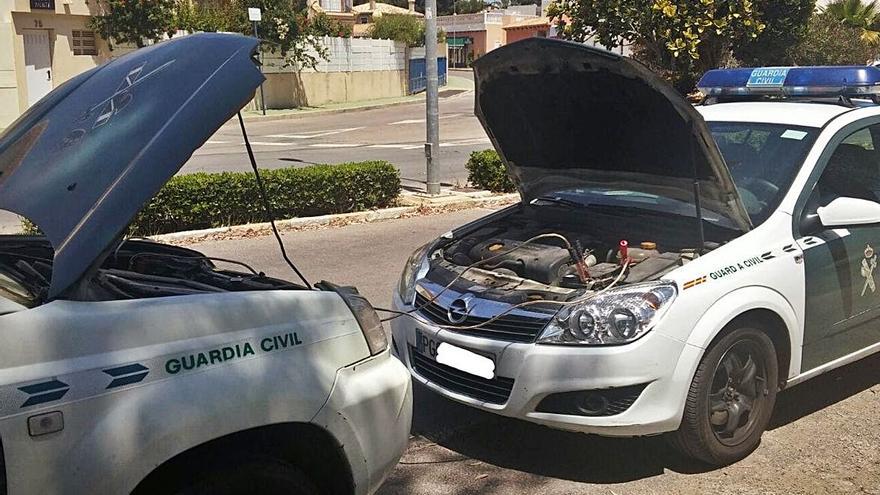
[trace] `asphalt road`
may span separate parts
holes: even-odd
[[[318,163],[335,163],[370,160],[386,160],[396,165],[405,181],[425,181],[425,166],[424,145],[426,133],[424,101],[367,110],[299,117],[290,120],[268,121],[249,120],[245,125],[260,168],[277,168]],[[450,183],[466,180],[464,165],[471,151],[491,148],[489,140],[473,113],[473,91],[465,91],[440,99],[440,180]],[[180,173],[247,170],[249,166],[238,123],[224,125],[184,166]]]
[[[451,402],[417,386],[413,430],[409,449],[379,494],[435,494],[439,495],[539,493],[546,494],[754,494],[880,493],[880,356],[874,356],[781,393],[771,426],[758,450],[742,462],[720,469],[710,469],[679,458],[659,438],[609,439],[563,432],[482,412]],[[358,286],[377,306],[387,305],[403,264],[413,249],[455,226],[490,212],[482,208],[445,214],[284,234],[284,239],[293,258],[312,281],[324,279]],[[192,247],[214,256],[235,257],[278,277],[294,278],[281,260],[273,237],[198,243]]]

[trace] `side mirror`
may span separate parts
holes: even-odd
[[[817,208],[817,214],[822,225],[829,228],[876,224],[880,224],[880,203],[867,200],[847,197],[839,197],[830,202],[827,206]]]

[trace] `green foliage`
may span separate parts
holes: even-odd
[[[862,28],[849,25],[842,23],[835,17],[826,13],[813,15],[809,23],[806,36],[791,52],[791,60],[793,64],[802,65],[862,65],[871,60],[875,54],[875,49],[864,42],[862,38],[863,33]]]
[[[370,37],[374,39],[389,39],[406,43],[409,47],[421,46],[425,44],[425,24],[424,20],[418,17],[407,15],[385,14],[375,20],[370,31]],[[437,39],[439,43],[445,42],[446,38],[446,33],[442,30],[438,28]]]
[[[340,164],[266,170],[260,171],[275,216],[280,219],[359,211],[392,206],[400,193],[400,177],[397,168],[385,161],[371,161]],[[139,213],[129,227],[129,235],[147,235],[267,221],[253,173],[244,172],[224,172],[220,173],[197,173],[173,177]],[[22,218],[23,233],[39,234],[37,226]]]
[[[815,9],[815,0],[755,0],[755,6],[761,14],[762,19],[766,27],[756,38],[748,39],[742,43],[734,46],[734,55],[744,66],[768,66],[791,65],[791,49],[798,45],[806,36],[808,23]]]
[[[455,13],[462,14],[476,13],[480,12],[486,8],[485,0],[460,0],[455,2]],[[453,12],[449,12],[447,15],[451,14]],[[443,15],[442,11],[440,15]]]
[[[755,38],[766,28],[752,0],[559,0],[548,7],[548,15],[558,21],[563,38],[578,41],[593,38],[608,49],[627,44],[639,45],[644,58],[651,66],[664,72],[681,88],[687,89],[696,75],[723,64],[733,48],[747,40]]]
[[[310,20],[304,18],[304,22],[307,23],[307,31],[310,35],[317,36],[324,36],[348,38],[352,37],[352,27],[331,18],[323,13],[319,13]]]
[[[849,27],[860,29],[860,39],[867,44],[873,46],[880,46],[880,9],[875,0],[864,3],[860,0],[835,0],[821,8],[821,13],[842,23]]]
[[[383,15],[375,20],[370,31],[371,38],[376,39],[389,39],[403,42],[412,47],[422,45],[424,41],[424,23],[421,19],[414,16],[406,15]]]
[[[177,0],[175,10],[175,18],[174,22],[177,29],[193,32],[207,32],[230,31],[233,26],[239,25],[241,18],[238,8],[238,2],[226,0],[203,0],[199,1],[189,0]]]
[[[320,60],[329,58],[326,48],[317,37],[327,35],[350,35],[350,31],[328,19],[320,19],[314,24],[307,20],[305,1],[277,0],[95,0],[99,6],[97,14],[90,19],[89,25],[104,38],[116,43],[133,43],[140,47],[144,46],[145,40],[159,41],[163,34],[183,30],[191,32],[209,31],[237,32],[249,36],[253,35],[253,26],[247,17],[247,8],[258,7],[262,12],[262,20],[258,25],[258,35],[263,42],[262,49],[272,53],[280,53],[289,65],[314,68]]]
[[[508,175],[507,170],[500,157],[496,151],[491,150],[478,151],[472,152],[466,166],[468,173],[468,181],[473,185],[480,188],[495,192],[511,192],[515,190],[515,186]]]
[[[276,218],[289,218],[351,212],[390,206],[395,202],[400,190],[399,171],[386,161],[365,162],[267,170],[260,170]],[[176,176],[171,179],[138,215],[129,227],[130,235],[146,235],[266,221],[265,214],[253,174],[244,172],[226,172],[222,173],[200,173]]]
[[[111,50],[114,44],[123,44],[130,43],[140,47],[145,46],[145,40],[156,41],[160,40],[163,35],[174,31],[174,22],[175,0],[93,0],[97,5],[97,15],[90,18],[88,25],[92,29],[108,42]]]

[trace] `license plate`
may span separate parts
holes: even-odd
[[[416,350],[421,354],[434,360],[439,363],[473,375],[487,379],[493,379],[495,375],[495,362],[487,357],[457,346],[430,338],[421,332],[416,333]]]

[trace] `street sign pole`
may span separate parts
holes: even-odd
[[[426,113],[427,141],[425,146],[427,173],[426,189],[428,194],[434,195],[440,193],[440,185],[438,176],[439,162],[439,113],[438,94],[439,86],[437,56],[437,35],[436,0],[426,0],[425,5],[426,32],[425,39],[426,63]]]
[[[248,8],[248,15],[249,19],[253,24],[253,32],[255,38],[259,39],[258,30],[258,22],[261,21],[261,9],[257,8]],[[266,115],[266,107],[263,83],[260,83],[260,104],[262,111],[262,115]],[[259,52],[260,66],[260,70],[262,73],[262,48]]]

